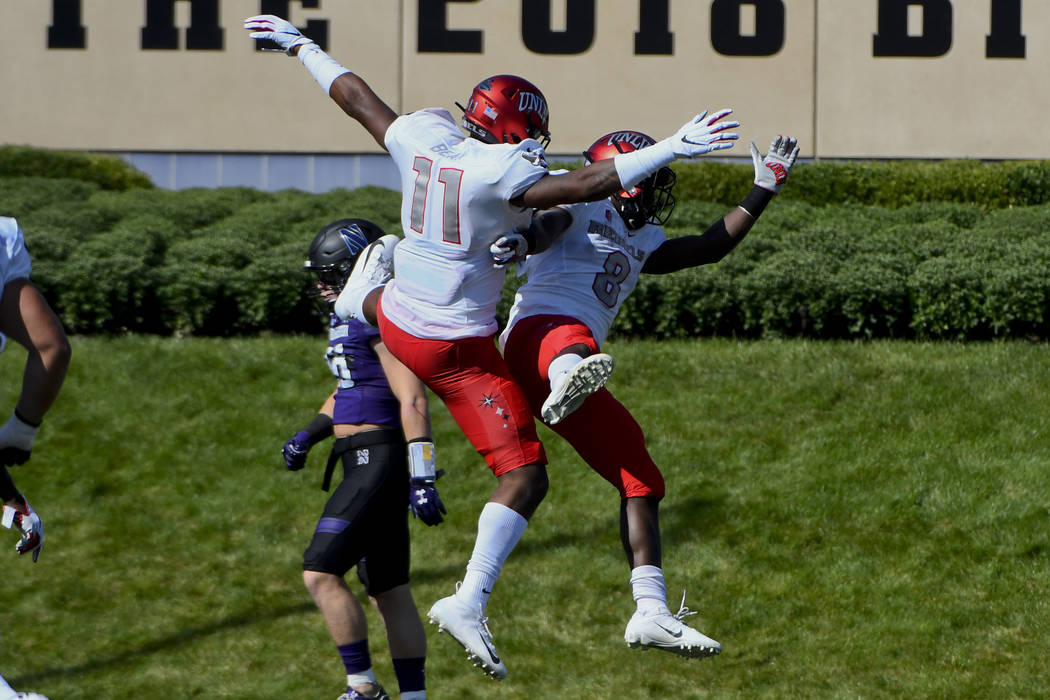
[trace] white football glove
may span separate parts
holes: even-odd
[[[726,129],[738,127],[739,121],[719,121],[732,113],[732,109],[723,109],[709,116],[706,110],[681,127],[674,136],[666,139],[677,158],[693,158],[717,150],[731,148],[739,137],[737,133],[726,133]]]
[[[3,506],[0,524],[8,528],[16,528],[23,535],[16,545],[16,550],[20,555],[32,552],[33,562],[37,561],[42,548],[44,537],[44,528],[39,517],[24,498],[20,496],[22,504],[18,507]]]
[[[764,158],[753,141],[750,145],[750,150],[755,170],[755,185],[774,193],[778,193],[786,180],[790,170],[796,161],[800,150],[795,138],[778,135],[771,143],[770,150]]]
[[[528,243],[523,234],[516,232],[500,235],[490,247],[490,253],[494,262],[494,267],[501,267],[513,263],[520,263],[524,261],[528,253]]]
[[[250,38],[259,39],[269,39],[278,44],[285,53],[292,55],[292,50],[297,46],[301,46],[313,43],[311,39],[306,37],[291,23],[274,15],[260,15],[247,18],[244,22],[244,28],[251,31]]]

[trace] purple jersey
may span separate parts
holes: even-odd
[[[333,424],[360,424],[365,423],[400,428],[400,414],[399,403],[390,388],[388,381],[378,358],[372,347],[372,343],[379,335],[379,331],[356,320],[344,321],[332,313],[330,322],[329,341],[326,359],[330,369],[338,381],[334,407]]]

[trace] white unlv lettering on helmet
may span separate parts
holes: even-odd
[[[617,143],[626,143],[636,149],[640,149],[651,145],[656,142],[649,137],[638,132],[629,131],[611,133],[608,139],[607,144],[611,146]]]
[[[535,111],[539,113],[542,120],[546,121],[548,117],[548,110],[547,105],[543,97],[534,93],[522,91],[519,94],[519,99],[518,106],[519,112],[531,111]]]

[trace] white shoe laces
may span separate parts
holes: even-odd
[[[679,611],[673,615],[674,619],[680,622],[686,617],[698,614],[698,611],[691,611],[684,603],[686,595],[685,588],[683,592]]]

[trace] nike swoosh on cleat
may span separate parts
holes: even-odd
[[[675,638],[680,638],[683,634],[681,630],[677,631],[673,631],[665,627],[658,622],[654,622],[654,624]]]
[[[501,662],[499,657],[495,654],[494,650],[488,643],[483,636],[479,634],[479,638],[480,638],[489,654],[490,657],[495,664],[500,664]]]

